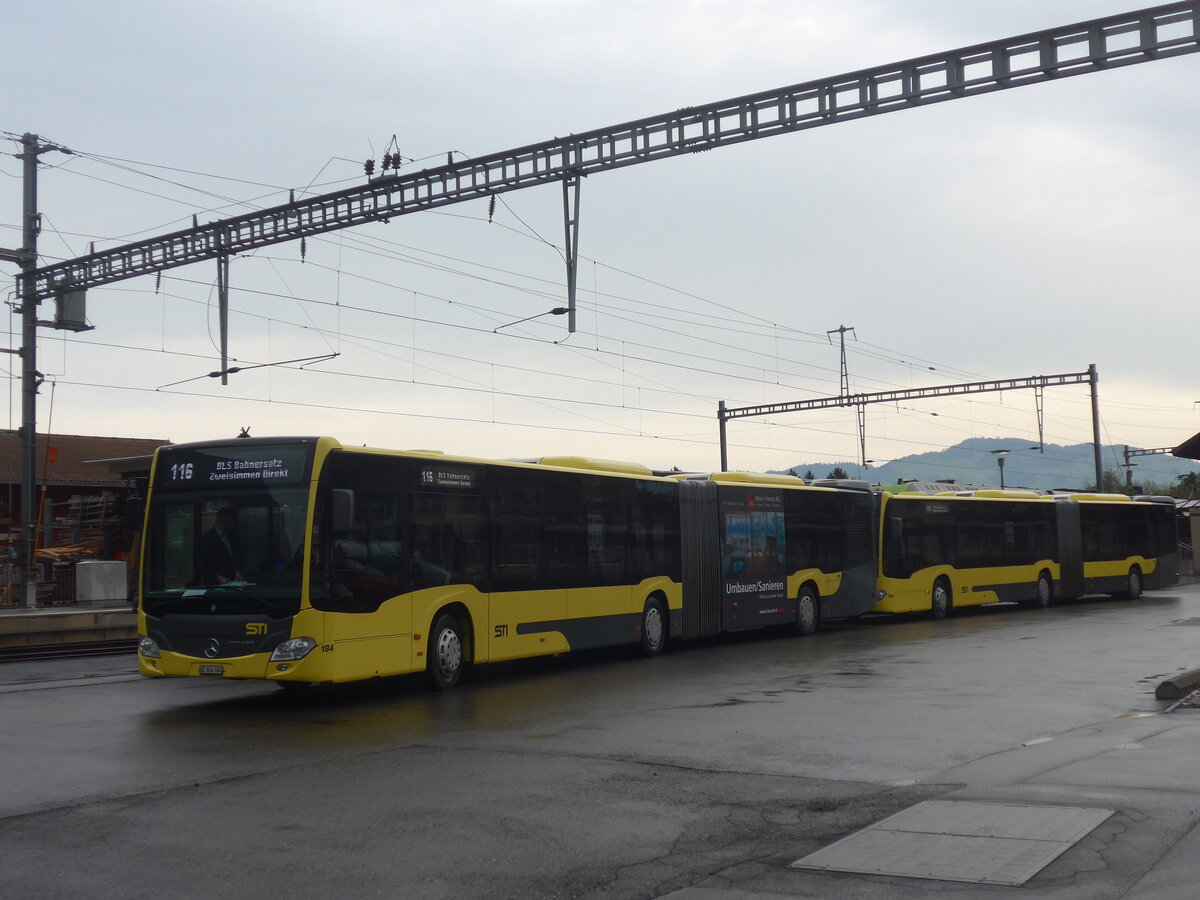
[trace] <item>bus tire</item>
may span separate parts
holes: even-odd
[[[933,619],[940,620],[947,618],[950,614],[952,607],[952,595],[949,581],[945,577],[940,577],[934,583],[931,594],[931,606],[930,613]]]
[[[443,691],[450,690],[458,684],[465,664],[462,626],[454,615],[444,612],[438,616],[429,634],[426,673],[428,682],[433,689]]]
[[[806,585],[800,589],[797,598],[797,621],[796,630],[802,636],[812,635],[818,630],[819,622],[819,604],[814,590]]]
[[[1052,605],[1054,599],[1053,594],[1053,582],[1048,572],[1044,570],[1039,574],[1036,589],[1034,604],[1040,608],[1046,608]]]
[[[665,647],[667,641],[668,621],[662,601],[655,595],[646,600],[641,618],[639,651],[642,656],[651,657],[660,655]]]
[[[1127,580],[1127,589],[1114,595],[1122,599],[1136,600],[1141,597],[1143,589],[1143,578],[1141,570],[1139,566],[1135,565],[1130,568]]]

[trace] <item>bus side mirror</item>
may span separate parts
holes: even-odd
[[[124,514],[124,520],[126,528],[131,531],[139,531],[143,527],[145,508],[144,498],[138,497],[131,497],[126,499]]]
[[[355,516],[354,511],[355,499],[353,490],[345,489],[331,489],[329,495],[331,517],[330,521],[332,530],[336,533],[352,530]]]

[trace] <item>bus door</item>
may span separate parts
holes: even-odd
[[[570,649],[565,632],[567,583],[550,542],[557,531],[546,511],[556,506],[546,476],[554,474],[515,468],[492,470],[489,495],[492,542],[488,635],[491,659],[498,660],[565,652]]]
[[[641,609],[636,609],[630,582],[634,568],[630,543],[630,506],[632,482],[628,479],[598,476],[583,476],[579,496],[582,502],[582,541],[576,545],[583,553],[573,558],[567,593],[567,633],[572,649],[630,643],[637,640]],[[555,518],[559,524],[568,517],[567,510]],[[573,489],[579,483],[568,485]]]

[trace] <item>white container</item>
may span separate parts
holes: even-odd
[[[128,599],[127,574],[127,564],[122,561],[87,560],[78,562],[75,567],[76,583],[76,603],[80,605],[104,605],[125,603]]]

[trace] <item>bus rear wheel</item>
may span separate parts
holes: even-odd
[[[1039,575],[1036,588],[1035,603],[1038,608],[1045,608],[1051,606],[1053,602],[1053,583],[1048,572],[1043,570]]]
[[[944,578],[939,578],[934,584],[931,596],[931,616],[936,620],[941,620],[948,617],[952,608],[952,597],[949,582]]]
[[[806,586],[801,589],[797,597],[797,631],[802,636],[812,635],[817,631],[819,622],[818,605],[817,599],[813,590]]]
[[[1135,565],[1130,569],[1127,580],[1127,586],[1125,590],[1113,595],[1122,599],[1135,600],[1139,599],[1142,594],[1143,588],[1143,578],[1142,573],[1139,567]]]
[[[662,602],[656,597],[652,597],[647,600],[641,617],[640,638],[639,648],[641,655],[648,657],[656,656],[662,653],[667,639],[667,626],[668,622]]]
[[[450,690],[458,684],[464,667],[464,645],[461,626],[456,618],[449,613],[442,613],[436,620],[430,632],[427,653],[427,678],[431,687],[437,690]]]

